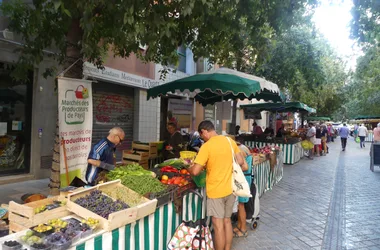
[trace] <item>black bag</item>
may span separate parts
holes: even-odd
[[[256,186],[254,183],[254,178],[252,175],[252,183],[250,189],[252,195],[253,196],[249,198],[248,202],[244,204],[246,212],[246,217],[247,219],[251,219],[253,217],[255,210]]]

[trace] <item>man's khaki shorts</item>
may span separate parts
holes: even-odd
[[[208,198],[207,201],[207,216],[212,216],[216,218],[230,218],[232,214],[233,208],[235,201],[236,197],[232,194],[228,195],[228,196],[220,198]]]

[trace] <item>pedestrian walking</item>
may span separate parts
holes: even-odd
[[[309,159],[313,159],[314,153],[314,146],[316,143],[316,128],[315,128],[313,123],[310,122],[309,124],[309,128],[307,133],[306,135],[307,139],[313,144],[312,150],[311,148],[309,155]]]
[[[345,150],[347,143],[347,138],[349,137],[349,133],[350,133],[349,129],[346,124],[345,122],[342,127],[339,128],[339,134],[341,138],[341,141],[342,151],[346,151]]]
[[[115,154],[116,146],[120,145],[125,138],[125,134],[123,130],[118,127],[113,127],[109,132],[108,137],[101,139],[98,143],[94,145],[89,154],[88,159],[88,164],[85,177],[88,185],[97,185],[99,182],[104,181],[105,175],[107,172],[114,169],[116,164]]]
[[[212,221],[215,234],[214,239],[215,249],[221,249],[230,250],[232,246],[233,232],[231,217],[235,200],[232,188],[232,162],[234,156],[231,149],[230,142],[231,142],[237,163],[241,166],[243,171],[247,171],[248,167],[246,162],[240,153],[240,150],[234,140],[229,141],[225,136],[218,135],[215,130],[214,124],[210,121],[205,120],[200,123],[198,127],[198,131],[205,142],[202,146],[197,156],[189,170],[192,175],[199,175],[205,168],[207,171],[206,179],[207,211],[207,216],[212,217]]]
[[[360,139],[360,146],[361,148],[365,147],[365,139],[367,135],[368,137],[368,131],[366,127],[365,128],[364,124],[361,124],[359,128],[358,129],[358,135]]]
[[[328,133],[327,126],[324,124],[322,124],[321,129],[321,137],[323,153],[321,154],[324,156],[328,153],[327,138]]]
[[[359,124],[355,124],[354,129],[354,137],[355,141],[358,135],[358,132]]]

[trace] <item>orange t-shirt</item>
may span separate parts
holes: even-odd
[[[194,162],[200,165],[205,166],[207,172],[206,177],[206,191],[207,197],[212,198],[221,198],[232,194],[232,162],[233,156],[230,144],[225,136],[219,135],[210,138],[200,149]],[[241,151],[240,150],[235,141],[231,139],[231,143],[235,154]]]

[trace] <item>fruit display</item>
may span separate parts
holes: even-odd
[[[65,228],[67,226],[68,222],[65,221],[60,219],[52,219],[48,221],[48,225],[52,226],[53,227],[58,231],[62,228]]]
[[[21,249],[22,247],[22,243],[21,245],[18,241],[12,240],[11,241],[7,241],[3,242],[3,249]]]
[[[44,224],[40,224],[37,226],[32,228],[32,230],[38,233],[46,233],[52,231],[54,228],[52,226]]]
[[[186,178],[182,176],[175,176],[171,178],[169,178],[165,175],[164,174],[161,178],[161,183],[169,185],[173,185],[182,186],[189,184],[189,180]]]
[[[66,205],[66,201],[55,201],[51,204],[43,205],[34,209],[34,213],[36,214],[41,213],[47,210],[51,210],[62,206]]]
[[[38,237],[39,236],[34,235],[34,232],[30,230],[28,230],[25,235],[21,236],[20,239],[22,242],[28,245],[31,245],[35,243],[41,243],[43,242],[42,238]]]
[[[74,202],[79,205],[95,213],[104,218],[108,219],[109,214],[122,210],[129,208],[129,207],[125,202],[118,200],[115,201],[111,198],[105,195],[99,190],[95,190],[90,192],[91,193],[83,197],[76,199]],[[148,177],[151,178],[153,177]]]
[[[46,240],[45,238],[46,243],[52,247],[52,249],[67,249],[72,243],[71,239],[66,235],[64,233],[56,232],[46,237]]]
[[[279,150],[281,149],[277,146],[272,146],[266,145],[268,146],[265,146],[261,148],[254,148],[250,149],[251,154],[252,153],[261,154],[269,154],[273,153],[273,151]]]
[[[43,243],[35,243],[31,245],[31,249],[33,250],[36,249],[45,250],[50,249],[52,248],[48,245]]]
[[[99,223],[99,221],[90,217],[86,220],[87,219],[83,219],[82,222],[81,220],[82,224],[87,225],[92,228],[96,228],[96,227]]]

